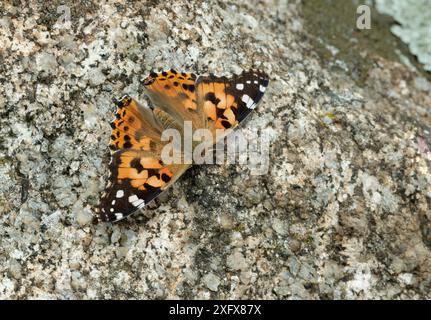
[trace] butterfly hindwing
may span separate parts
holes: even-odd
[[[160,140],[160,133],[162,129],[160,125],[156,120],[151,109],[140,106],[137,102],[126,95],[119,100],[115,99],[114,102],[117,106],[117,110],[115,115],[115,119],[111,123],[112,130],[111,135],[110,148],[112,153],[124,149],[131,149],[158,152],[160,150],[156,147],[161,147]]]

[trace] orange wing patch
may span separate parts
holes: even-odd
[[[110,145],[109,146],[112,153],[121,149],[131,149],[156,152],[160,137],[158,125],[156,121],[150,121],[153,117],[151,116],[152,110],[146,110],[134,100],[125,95],[122,99],[113,101],[117,104],[117,111],[115,115],[115,120],[111,124],[112,129]]]
[[[231,85],[228,81],[228,79],[224,77],[214,78],[216,77],[211,77],[206,80],[199,78],[197,93],[198,99],[198,104],[203,106],[203,110],[207,121],[207,127],[215,131],[215,129],[227,129],[234,128],[238,123],[236,118],[237,108],[237,104],[233,95],[227,93],[227,92]]]
[[[196,88],[195,84],[196,76],[192,73],[180,73],[172,69],[158,73],[152,72],[143,82],[145,90],[152,102],[154,106],[158,107],[172,116],[180,123],[187,121],[192,121],[194,128],[204,128],[204,119],[200,112],[196,98]]]
[[[123,152],[119,158],[117,180],[121,184],[123,180],[130,180],[130,183],[133,187],[143,191],[153,188],[163,188],[171,179],[173,175],[172,171],[168,167],[164,166],[162,162],[151,154],[143,154],[140,152],[133,150]]]

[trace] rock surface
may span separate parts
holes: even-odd
[[[0,3],[0,59],[0,299],[70,298],[209,298],[312,299],[335,298],[431,298],[431,85],[426,76],[412,71],[402,64],[383,58],[371,48],[356,53],[369,62],[361,82],[352,80],[349,72],[342,72],[343,61],[334,58],[335,68],[317,54],[301,13],[302,3],[272,0],[225,2],[142,1],[122,5],[112,1],[101,4],[94,0],[58,7],[56,2],[32,2],[23,9],[8,2]],[[263,102],[246,123],[247,127],[267,129],[272,132],[269,173],[259,176],[251,175],[247,167],[236,165],[193,167],[167,192],[142,212],[118,224],[93,224],[89,206],[95,204],[104,186],[109,158],[107,146],[113,109],[110,98],[127,93],[144,103],[141,80],[152,69],[164,69],[171,67],[203,73],[228,74],[257,66],[270,74],[271,82]]]

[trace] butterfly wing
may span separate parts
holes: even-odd
[[[243,121],[261,100],[269,81],[265,73],[252,70],[230,78],[210,76],[197,78],[191,73],[179,73],[172,69],[157,74],[152,72],[144,81],[145,90],[153,105],[153,109],[144,108],[128,96],[116,101],[118,107],[115,120],[111,123],[112,131],[110,147],[112,151],[112,160],[110,166],[110,176],[106,191],[102,196],[100,204],[95,210],[102,221],[118,221],[143,207],[176,181],[190,166],[186,164],[164,164],[161,158],[161,151],[166,142],[161,142],[161,134],[164,128],[183,128],[184,121],[192,121],[193,129],[210,128],[214,137],[217,129],[225,130],[233,128]]]
[[[98,211],[99,216],[102,221],[107,221],[114,222],[122,219],[142,208],[165,190],[179,178],[186,170],[189,167],[185,165],[165,165],[155,154],[148,152],[129,149],[130,150],[120,150],[113,154],[112,161],[110,165],[110,175],[107,189],[105,193],[102,197]]]
[[[235,75],[231,78],[221,77],[216,77],[212,75],[199,77],[196,82],[197,92],[197,100],[198,104],[203,110],[206,121],[206,127],[210,129],[214,132],[217,129],[225,130],[234,128],[249,115],[251,111],[255,108],[263,96],[269,82],[268,76],[263,72],[250,70],[239,75]]]
[[[186,171],[189,166],[180,164],[165,165],[160,157],[161,151],[166,143],[161,141],[162,126],[153,110],[144,108],[130,97],[126,96],[116,102],[118,107],[115,120],[111,123],[112,131],[110,147],[112,151],[112,159],[109,167],[110,175],[106,189],[100,200],[100,204],[95,210],[100,220],[113,222],[120,220],[141,208],[165,190]]]
[[[110,124],[112,128],[111,139],[109,146],[111,153],[124,149],[132,149],[157,152],[163,145],[160,141],[160,132],[162,131],[162,127],[154,116],[153,110],[141,106],[127,95],[118,100],[114,98],[114,102],[117,106],[117,109],[114,120]]]
[[[233,128],[246,118],[249,113],[255,108],[263,96],[269,82],[269,78],[264,72],[251,70],[232,77],[200,76],[196,79],[195,75],[191,73],[180,73],[172,69],[158,73],[151,73],[144,81],[145,90],[154,105],[168,113],[180,123],[187,120],[192,122],[193,129],[208,128],[214,132],[217,128],[223,130]]]
[[[194,129],[203,128],[205,124],[205,118],[197,103],[196,96],[196,85],[195,87],[196,76],[192,73],[180,73],[172,69],[158,73],[151,73],[143,82],[145,91],[153,104],[172,116],[177,122],[183,125],[184,121],[191,121]]]

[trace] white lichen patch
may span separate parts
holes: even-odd
[[[431,71],[431,39],[430,35],[431,25],[431,8],[427,0],[377,0],[376,3],[377,9],[382,13],[393,16],[394,18],[399,24],[392,27],[392,32],[408,45],[412,53],[417,56],[419,61],[424,64],[424,68],[429,71]]]

